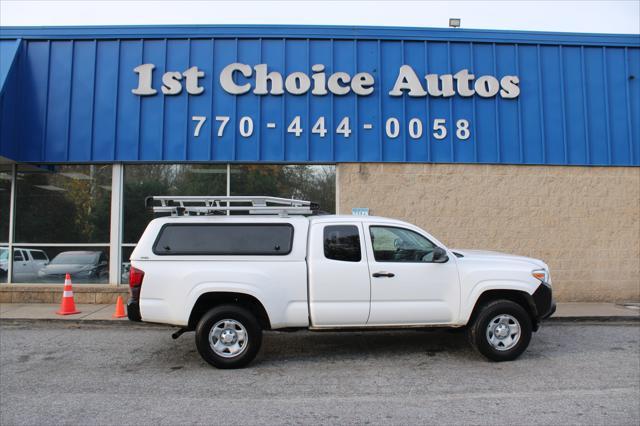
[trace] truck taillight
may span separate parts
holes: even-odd
[[[138,287],[140,287],[142,284],[144,276],[144,271],[143,271],[132,266],[131,268],[130,266],[129,277],[129,284],[131,288]]]

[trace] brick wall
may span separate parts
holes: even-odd
[[[487,249],[540,258],[550,265],[557,301],[640,301],[640,168],[600,167],[410,164],[372,164],[343,164],[338,166],[338,213],[350,214],[352,207],[370,207],[370,214],[401,219],[422,227],[450,247]]]

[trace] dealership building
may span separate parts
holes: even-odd
[[[640,35],[616,35],[367,27],[243,26],[150,26],[142,27],[0,27],[0,302],[58,302],[65,272],[72,272],[77,303],[106,303],[127,292],[128,258],[152,214],[144,208],[146,195],[266,195],[313,200],[329,213],[378,215],[402,219],[422,227],[450,247],[487,249],[540,258],[549,264],[558,301],[640,301]]]

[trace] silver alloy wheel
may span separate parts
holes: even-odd
[[[232,358],[238,356],[243,353],[247,346],[248,342],[248,334],[244,326],[238,321],[231,319],[224,319],[217,322],[211,329],[209,335],[209,345],[216,355],[226,358]]]
[[[506,351],[513,348],[519,341],[521,334],[521,327],[517,319],[510,315],[506,314],[501,314],[492,319],[487,326],[486,334],[487,340],[491,346],[493,348],[499,351]]]

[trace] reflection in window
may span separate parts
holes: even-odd
[[[58,246],[52,247],[22,247],[18,245],[13,247],[13,271],[12,282],[21,283],[42,283],[63,284],[66,273],[70,274],[74,284],[108,284],[109,263],[108,258],[108,247],[62,247]]]
[[[111,187],[112,169],[110,165],[65,166],[48,166],[42,167],[18,166],[17,181],[15,227],[15,241],[29,243],[109,243]]]
[[[241,195],[272,196],[308,200],[318,203],[322,211],[335,214],[335,166],[319,165],[262,165],[231,165],[230,184],[231,195]]]
[[[335,225],[324,227],[324,254],[327,259],[355,262],[361,261],[361,248],[358,227],[351,225]]]
[[[11,167],[0,165],[0,243],[7,243],[9,236],[9,223],[11,191],[12,171]],[[0,282],[2,279],[0,276]]]
[[[129,283],[129,275],[131,264],[130,257],[135,247],[133,246],[121,246],[122,253],[121,272],[120,283],[125,285]]]
[[[8,280],[8,268],[9,250],[8,246],[0,246],[0,283],[6,283]]]
[[[379,262],[429,262],[433,260],[433,251],[435,246],[428,239],[413,231],[404,228],[379,226],[370,226],[370,233],[372,245],[375,260]]]
[[[193,196],[226,195],[226,165],[176,164],[171,165],[155,164],[147,165],[126,165],[124,171],[123,217],[124,223],[123,243],[136,243],[149,222],[154,217],[153,213],[144,209],[146,196],[170,195]]]

